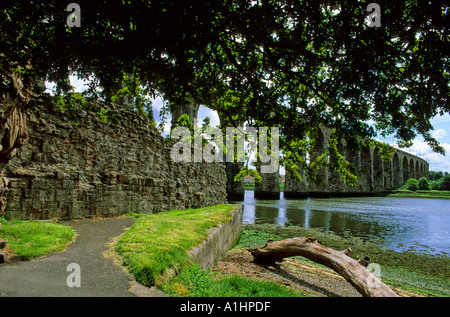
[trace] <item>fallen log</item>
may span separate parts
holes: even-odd
[[[348,256],[353,251],[349,248],[343,251],[337,251],[322,245],[319,240],[313,237],[306,238],[295,238],[278,241],[269,240],[263,248],[248,249],[253,256],[253,261],[260,264],[273,265],[277,262],[281,262],[284,258],[294,256],[302,256],[311,260],[329,267],[346,279],[357,291],[365,297],[398,297],[398,295],[366,268],[370,260],[367,256],[357,261]]]

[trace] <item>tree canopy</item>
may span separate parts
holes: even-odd
[[[422,1],[378,1],[380,27],[370,27],[368,21],[372,16],[365,2],[355,1],[279,0],[146,1],[116,0],[78,0],[80,27],[69,27],[67,1],[50,0],[41,2],[3,0],[0,6],[0,88],[2,93],[17,94],[18,86],[10,80],[11,74],[20,73],[24,87],[32,87],[39,78],[55,81],[62,90],[70,90],[68,76],[74,72],[81,78],[92,80],[88,94],[102,94],[107,100],[125,84],[133,91],[140,87],[142,93],[159,94],[177,105],[192,100],[221,112],[233,122],[245,121],[255,125],[280,126],[280,131],[288,140],[302,138],[306,132],[322,124],[334,128],[342,138],[373,137],[376,132],[367,122],[372,121],[376,130],[383,135],[394,134],[406,145],[420,134],[436,152],[445,153],[431,133],[433,128],[429,120],[439,114],[449,113],[450,69],[449,65],[450,43],[450,2],[442,0]]]

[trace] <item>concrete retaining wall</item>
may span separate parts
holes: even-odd
[[[208,238],[190,252],[190,255],[192,262],[196,263],[203,269],[207,269],[213,266],[218,261],[224,257],[228,250],[232,248],[233,244],[237,239],[241,233],[242,229],[242,217],[243,209],[241,205],[237,205],[235,209],[232,212],[232,219],[222,224],[217,227],[211,228]]]

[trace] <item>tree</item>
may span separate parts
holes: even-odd
[[[418,189],[421,190],[430,190],[428,181],[426,177],[421,177],[418,181]]]
[[[140,86],[143,93],[159,94],[175,105],[193,100],[215,109],[226,116],[232,125],[242,121],[255,126],[279,126],[282,138],[282,147],[305,137],[308,132],[323,124],[336,130],[337,137],[347,139],[349,144],[355,144],[358,138],[373,137],[377,131],[384,135],[395,133],[399,140],[407,146],[419,133],[436,152],[445,153],[431,133],[430,119],[436,115],[450,112],[449,32],[450,12],[447,1],[380,1],[382,27],[369,27],[365,21],[370,13],[364,3],[353,1],[225,0],[203,1],[77,1],[81,11],[81,27],[67,26],[67,3],[53,0],[32,5],[19,1],[3,0],[0,9],[0,88],[2,107],[6,110],[0,119],[2,124],[11,119],[13,107],[20,114],[29,106],[39,78],[56,81],[61,92],[70,90],[67,77],[73,72],[83,79],[93,79],[87,95],[102,97],[108,101],[125,85],[129,86],[129,93],[133,95]],[[16,129],[19,142],[11,144],[19,146],[24,136],[22,129]],[[2,160],[7,162],[9,153],[3,153]],[[375,122],[375,130],[368,124],[369,119]]]
[[[418,181],[416,179],[412,178],[408,179],[405,185],[405,187],[407,190],[414,191],[418,190]]]

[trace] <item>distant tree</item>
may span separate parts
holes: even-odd
[[[437,172],[433,171],[430,171],[429,173],[429,177],[430,181],[436,181],[442,178],[444,175],[442,171]]]
[[[429,185],[430,185],[431,190],[439,190],[440,186],[440,181],[438,180],[432,180],[434,181],[430,181]]]
[[[414,191],[418,190],[418,181],[416,179],[412,178],[411,178],[406,182],[405,187],[407,190]]]
[[[428,181],[426,177],[421,177],[418,181],[418,189],[421,190],[430,190]]]
[[[443,190],[450,191],[450,175],[448,174],[441,179],[439,187],[439,190]]]

